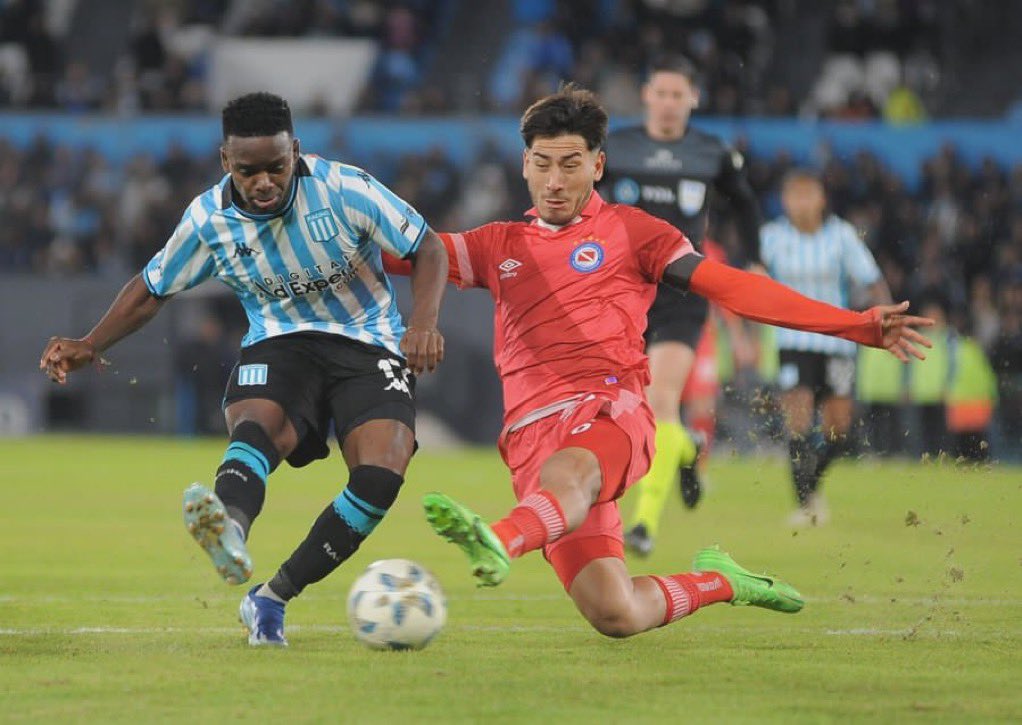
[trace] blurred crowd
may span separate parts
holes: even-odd
[[[835,157],[823,160],[823,170],[831,206],[858,229],[880,264],[895,299],[911,299],[947,320],[939,336],[953,346],[956,338],[974,340],[996,375],[1003,430],[1016,441],[1022,441],[1022,165],[1006,170],[989,159],[970,170],[949,146],[926,162],[919,190],[911,191],[875,157],[863,151],[848,161]],[[74,151],[41,137],[23,150],[0,140],[0,211],[6,223],[0,228],[0,272],[27,271],[48,274],[103,274],[123,278],[140,268],[168,237],[190,199],[222,175],[215,154],[197,158],[176,147],[161,161],[138,155],[119,167],[90,149]],[[516,219],[529,204],[516,160],[503,157],[493,148],[485,148],[473,164],[461,169],[438,147],[415,154],[385,159],[353,158],[343,149],[324,150],[326,154],[367,166],[419,210],[439,229],[466,229],[494,219]],[[762,158],[749,154],[747,169],[768,219],[779,214],[778,182],[793,163],[788,157]],[[726,247],[738,245],[726,213],[715,215],[715,234]],[[956,358],[949,357],[944,383],[951,384]],[[914,382],[906,379],[896,395],[910,396]]]
[[[33,271],[48,274],[72,274],[82,272],[117,275],[136,270],[161,246],[193,197],[223,173],[214,153],[200,159],[189,155],[180,147],[172,147],[161,162],[148,155],[135,156],[122,166],[113,165],[106,157],[92,149],[75,150],[54,144],[41,135],[26,149],[18,149],[0,137],[0,213],[6,221],[0,228],[0,271]]]
[[[915,122],[926,117],[925,101],[933,96],[940,82],[942,46],[938,22],[939,4],[933,0],[836,0],[828,15],[815,26],[799,22],[798,14],[824,11],[829,5],[813,7],[790,2],[738,0],[668,2],[661,0],[600,0],[596,3],[580,0],[515,0],[516,31],[512,34],[502,60],[494,72],[490,98],[495,108],[513,109],[554,86],[559,78],[572,78],[598,90],[612,112],[624,113],[637,104],[642,71],[658,54],[680,52],[692,58],[703,73],[701,106],[707,112],[723,115],[809,116],[854,119],[884,117],[893,122]],[[793,96],[791,75],[778,72],[779,67],[798,58],[801,63],[820,63],[820,72],[803,98]],[[823,46],[815,49],[813,36],[822,30]]]
[[[148,0],[133,4],[126,46],[110,75],[70,55],[71,19],[78,3],[52,0],[0,0],[0,109],[57,109],[68,112],[99,111],[124,114],[143,112],[205,110],[210,51],[216,35],[247,37],[338,37],[375,39],[379,46],[378,62],[362,103],[364,109],[397,110],[407,89],[420,83],[436,34],[434,27],[453,0]]]
[[[475,110],[518,112],[528,101],[554,88],[568,77],[598,91],[612,113],[630,113],[637,107],[643,72],[652,58],[664,52],[684,52],[702,69],[702,109],[714,114],[805,115],[857,119],[883,116],[899,123],[921,120],[942,76],[937,0],[835,0],[829,13],[813,26],[800,25],[798,4],[783,0],[505,0],[494,7],[508,14],[509,27],[501,27],[497,46],[479,63],[490,67],[469,107],[457,107],[451,74],[429,73],[436,58],[445,53],[457,53],[460,40],[444,35],[463,0],[151,0],[134,4],[125,49],[111,72],[88,66],[83,53],[70,54],[71,22],[77,0],[0,0],[0,108],[47,108],[75,112],[95,110],[118,113],[204,109],[211,48],[217,35],[253,37],[344,37],[376,39],[380,52],[358,108],[364,111],[423,113]],[[810,84],[796,84],[790,65],[818,64],[818,77]],[[799,34],[823,37],[820,48]]]
[[[892,122],[908,123],[923,121],[926,116],[925,100],[937,91],[941,79],[940,52],[941,47],[936,2],[926,1],[919,2],[839,0],[828,29],[826,53],[822,68],[802,109],[823,116],[853,120],[882,116]]]

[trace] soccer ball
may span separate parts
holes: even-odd
[[[354,582],[348,594],[347,607],[349,622],[355,637],[369,648],[381,650],[399,650],[420,649],[426,646],[443,627],[446,621],[446,599],[438,582],[423,566],[405,559],[389,559],[373,562]]]

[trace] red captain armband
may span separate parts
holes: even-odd
[[[860,312],[839,308],[804,296],[790,288],[762,275],[745,272],[708,259],[699,259],[687,269],[688,289],[697,294],[744,318],[771,325],[840,337],[870,347],[883,347],[882,316],[878,308]],[[671,275],[665,275],[665,282],[672,283]],[[684,257],[671,265],[687,261]]]

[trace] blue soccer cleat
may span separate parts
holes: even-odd
[[[285,604],[271,598],[255,594],[262,585],[252,587],[241,603],[239,610],[239,619],[247,628],[249,632],[248,642],[252,646],[274,646],[284,647],[289,646],[284,636],[284,624]]]
[[[227,515],[225,508],[215,493],[199,483],[194,483],[184,491],[183,516],[187,530],[210,557],[219,574],[229,584],[242,584],[251,577],[253,569],[252,561],[239,528]]]

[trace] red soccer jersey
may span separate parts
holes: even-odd
[[[449,278],[461,287],[481,287],[489,289],[496,303],[494,357],[503,385],[505,423],[512,423],[531,411],[572,396],[620,385],[640,394],[649,377],[643,338],[648,310],[667,264],[693,251],[689,240],[673,226],[634,207],[605,203],[595,191],[581,213],[581,221],[554,230],[536,223],[492,223],[461,234],[440,234],[449,253]]]

